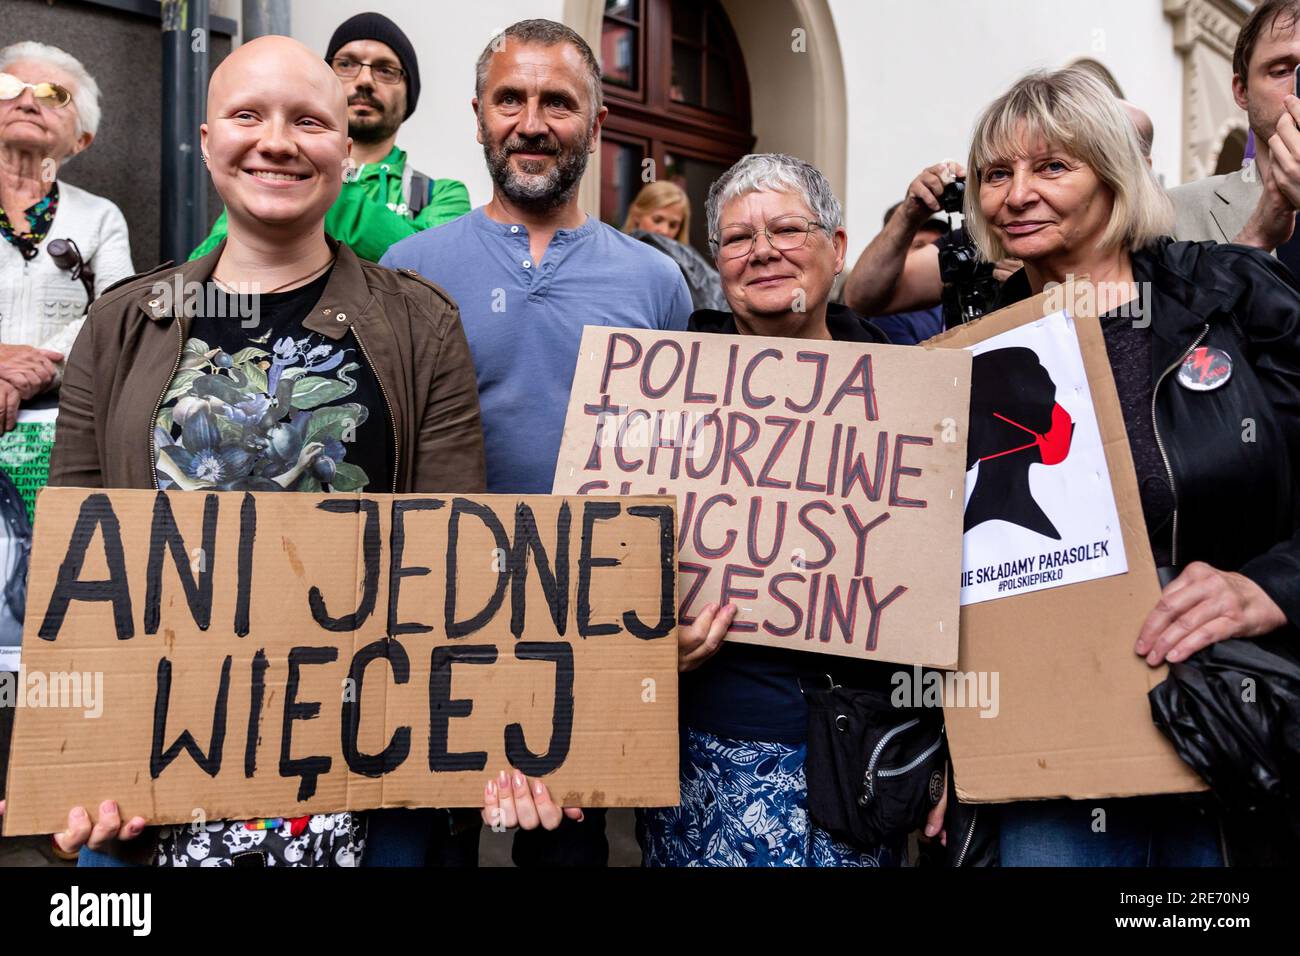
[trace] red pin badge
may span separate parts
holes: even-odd
[[[1178,381],[1184,387],[1193,391],[1209,391],[1217,389],[1227,383],[1232,374],[1232,360],[1224,350],[1214,347],[1203,346],[1195,349],[1186,357],[1178,371]]]

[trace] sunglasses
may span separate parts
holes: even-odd
[[[53,82],[27,83],[9,73],[0,73],[0,101],[7,101],[19,97],[25,89],[32,89],[35,99],[43,105],[58,108],[66,107],[72,98],[71,93],[64,87]]]

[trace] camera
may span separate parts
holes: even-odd
[[[965,227],[954,230],[937,243],[941,279],[943,284],[942,303],[945,328],[950,328],[975,320],[992,310],[999,291],[999,285],[993,274],[993,264],[980,260],[979,253]],[[950,215],[962,213],[966,186],[965,177],[959,177],[946,186],[940,198],[941,209]]]
[[[943,212],[950,214],[962,214],[966,184],[964,177],[957,177],[950,183],[946,185],[940,198],[940,202]]]
[[[80,281],[86,292],[87,300],[85,311],[89,310],[90,305],[94,299],[94,272],[88,268],[74,240],[70,239],[53,239],[46,245],[47,252],[59,268],[70,273],[72,279]]]

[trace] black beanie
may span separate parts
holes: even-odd
[[[397,56],[401,66],[406,72],[407,89],[406,119],[411,116],[417,104],[420,88],[418,61],[413,47],[405,34],[392,20],[377,12],[368,12],[355,15],[344,22],[335,30],[328,44],[325,59],[331,61],[339,49],[351,42],[358,40],[374,40],[388,45]]]

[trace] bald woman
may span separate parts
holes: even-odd
[[[264,492],[481,493],[485,490],[483,447],[474,371],[455,303],[432,283],[368,263],[324,234],[323,218],[339,193],[349,148],[344,93],[323,60],[291,38],[263,36],[236,49],[212,75],[201,145],[215,187],[229,212],[229,237],[207,256],[127,280],[99,297],[67,362],[49,484],[88,487]],[[366,843],[364,815],[343,813],[152,828],[137,813],[149,804],[150,779],[106,798],[92,814],[77,806],[56,841],[64,850],[81,850],[81,864],[356,866]],[[214,624],[204,638],[221,643],[246,667],[257,645]],[[256,765],[276,773],[280,743],[267,716]],[[169,772],[192,772],[193,754],[173,744],[184,728],[168,726]],[[172,694],[210,693],[212,689],[179,669]],[[274,602],[292,583],[257,580],[252,594]],[[266,683],[284,693],[284,661],[271,660]],[[236,754],[227,753],[224,772],[230,777],[243,770]]]

